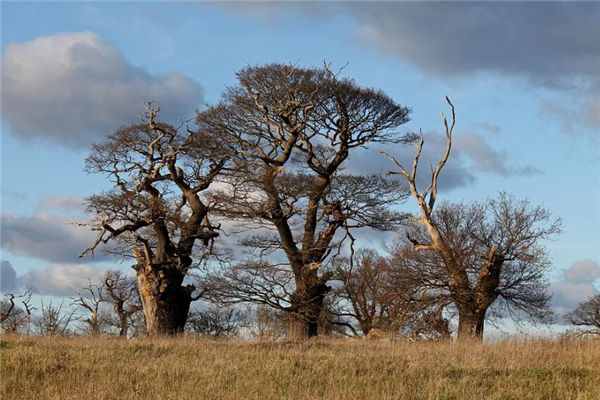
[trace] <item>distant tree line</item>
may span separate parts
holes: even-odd
[[[231,337],[242,333],[263,340],[283,338],[300,341],[317,335],[364,336],[375,330],[389,335],[423,339],[448,338],[454,331],[459,339],[482,338],[486,319],[500,317],[546,322],[552,319],[545,275],[550,264],[541,242],[560,232],[560,220],[552,220],[547,210],[501,192],[497,197],[474,203],[437,202],[438,181],[451,152],[456,117],[453,104],[447,99],[452,117],[442,119],[447,145],[437,166],[430,166],[430,182],[424,189],[417,186],[417,171],[424,144],[424,135],[400,132],[411,112],[379,90],[362,87],[328,68],[301,68],[293,65],[271,64],[245,68],[237,73],[237,84],[226,89],[219,103],[198,112],[195,119],[176,127],[159,121],[160,108],[150,103],[143,123],[123,127],[94,146],[86,161],[87,172],[105,174],[114,185],[110,190],[87,198],[91,229],[99,233],[95,242],[81,255],[92,254],[99,248],[134,260],[136,280],[112,270],[101,283],[91,283],[72,302],[87,315],[80,321],[88,334],[96,335],[111,331],[125,337],[138,334],[169,335],[186,331],[213,337]],[[396,146],[417,145],[411,169],[384,151],[395,169],[384,175],[359,173],[346,169],[350,156],[373,144],[384,144],[391,154]],[[361,229],[398,232],[398,239],[378,250],[361,247],[354,234]],[[419,210],[415,216],[402,211],[401,204],[412,198]],[[190,308],[193,301],[203,299],[206,308]],[[227,248],[227,236],[239,239]],[[572,314],[571,322],[588,320]]]

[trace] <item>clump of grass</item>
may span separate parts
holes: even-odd
[[[545,341],[505,342],[494,344],[468,343],[424,343],[415,342],[378,343],[354,340],[317,340],[304,343],[267,343],[223,342],[187,338],[124,340],[113,339],[4,337],[0,342],[1,362],[1,399],[303,399],[307,398],[352,399],[600,399],[600,342]]]

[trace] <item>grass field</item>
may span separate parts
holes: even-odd
[[[1,342],[1,399],[316,399],[562,399],[600,399],[600,341],[574,342],[569,341],[549,342],[539,341],[490,344],[424,343],[407,342],[383,343],[362,341],[316,340],[305,344],[224,342],[184,338],[123,341],[115,339],[2,337]]]

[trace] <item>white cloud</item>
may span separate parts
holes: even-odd
[[[592,282],[600,277],[600,266],[598,263],[588,259],[583,259],[585,260],[580,260],[573,263],[570,268],[564,271],[565,280],[569,282],[580,283],[588,283]]]
[[[32,270],[19,277],[20,286],[31,289],[36,294],[63,296],[70,296],[75,295],[88,285],[89,280],[96,282],[102,278],[106,269],[86,264],[63,265],[59,264],[53,265],[41,270]]]
[[[600,264],[591,260],[584,259],[584,260],[575,261],[568,269],[564,270],[564,280],[559,282],[555,282],[551,284],[550,289],[552,293],[552,303],[557,314],[561,315],[576,308],[578,304],[599,292],[593,282],[600,278]]]
[[[561,315],[574,309],[582,302],[594,295],[599,293],[595,287],[589,283],[558,282],[551,285],[550,289],[552,293],[552,304],[557,314]]]
[[[103,40],[93,32],[64,33],[38,38],[29,42],[7,44],[2,60],[2,87],[3,117],[10,122],[15,133],[21,137],[56,141],[70,147],[84,147],[125,124],[137,122],[142,114],[144,101],[158,101],[163,111],[163,118],[176,122],[189,116],[202,100],[202,92],[199,84],[181,74],[173,73],[163,76],[152,75],[143,69],[133,66],[115,46]]]
[[[36,212],[43,213],[56,212],[56,211],[74,214],[82,214],[85,209],[85,198],[65,195],[55,196],[57,195],[45,195],[40,200]]]

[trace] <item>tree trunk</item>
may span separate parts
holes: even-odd
[[[191,295],[194,289],[193,285],[182,286],[184,275],[174,267],[159,267],[148,265],[141,267],[137,264],[136,268],[139,290],[146,327],[147,335],[173,335],[183,332],[187,319],[191,302]]]
[[[128,330],[128,322],[126,319],[122,318],[121,319],[119,335],[120,337],[127,338]]]
[[[483,340],[484,327],[485,317],[485,313],[479,313],[468,311],[459,311],[458,338],[459,341],[466,340]]]
[[[306,340],[312,337],[316,337],[318,332],[318,323],[315,321],[311,321],[307,318],[305,318],[301,315],[291,313],[289,317],[286,335],[286,340],[297,341],[301,341]]]
[[[286,335],[286,339],[291,340],[304,340],[318,336],[319,318],[323,309],[323,304],[325,295],[329,289],[327,285],[320,283],[317,279],[306,282],[297,282],[297,290],[290,296],[291,308],[288,323],[288,329]]]

